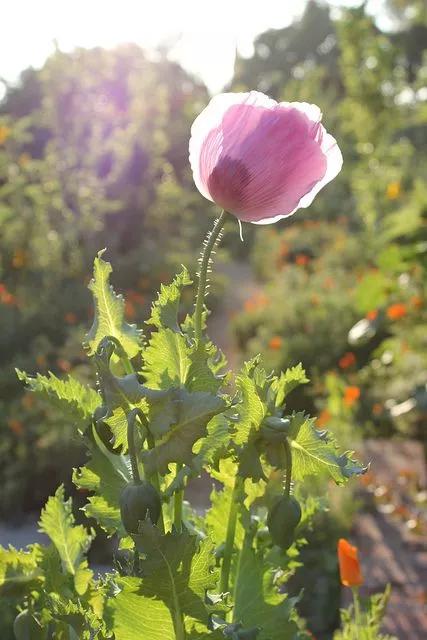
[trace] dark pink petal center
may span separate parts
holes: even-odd
[[[208,178],[208,188],[213,200],[226,209],[232,209],[241,203],[244,197],[245,190],[251,181],[252,177],[248,169],[242,160],[238,159],[234,159],[229,156],[221,157]]]

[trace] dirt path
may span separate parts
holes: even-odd
[[[427,477],[423,445],[415,441],[367,440],[363,447],[363,458],[371,461],[371,470],[364,480],[364,487],[361,494],[364,504],[363,510],[356,518],[351,539],[359,547],[364,577],[362,592],[369,594],[383,591],[388,583],[392,588],[391,596],[387,609],[384,630],[400,640],[424,640],[427,636],[427,540],[421,529],[426,525],[425,497],[427,484]],[[349,597],[348,589],[343,592],[345,600]]]

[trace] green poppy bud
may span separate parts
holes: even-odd
[[[290,547],[293,542],[295,530],[301,519],[301,509],[297,500],[292,496],[283,496],[271,507],[267,520],[267,524],[273,543],[277,545],[284,550]]]
[[[143,480],[140,484],[129,483],[123,490],[120,497],[120,509],[121,517],[124,527],[129,534],[137,534],[139,530],[138,526],[140,521],[144,520],[148,517],[154,525],[159,519],[161,508],[161,503],[159,495],[152,485]]]

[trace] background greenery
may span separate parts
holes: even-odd
[[[386,5],[394,29],[382,31],[362,6],[332,15],[329,6],[310,1],[301,19],[287,28],[259,34],[251,58],[237,57],[231,90],[259,89],[280,100],[316,102],[323,109],[325,126],[337,137],[345,159],[343,173],[319,195],[311,207],[272,227],[245,227],[245,243],[241,245],[232,222],[224,244],[229,260],[251,263],[258,291],[233,318],[233,330],[242,359],[262,351],[268,366],[277,370],[303,362],[313,382],[294,393],[293,408],[319,414],[318,426],[331,426],[342,443],[366,436],[425,438],[423,430],[427,411],[425,270],[427,194],[427,15],[423,0],[389,0]],[[90,295],[86,288],[94,255],[108,244],[107,258],[114,264],[114,285],[126,295],[127,320],[146,319],[155,290],[184,262],[194,273],[198,247],[213,218],[214,208],[197,193],[191,178],[187,154],[190,124],[210,98],[205,86],[160,52],[155,61],[133,44],[112,51],[97,49],[54,54],[40,71],[25,70],[17,87],[10,87],[0,105],[0,457],[1,517],[10,521],[39,508],[62,480],[69,484],[71,468],[81,463],[84,456],[71,423],[24,391],[14,372],[15,366],[31,373],[52,371],[60,377],[72,371],[82,382],[91,377],[80,344],[91,319]],[[332,520],[322,526],[322,536],[315,532],[303,559],[311,576],[336,573],[334,538],[348,526],[354,505],[339,505]],[[328,601],[331,617],[336,616],[337,582],[316,599],[320,611]],[[214,301],[220,310],[222,289],[219,285]],[[231,279],[226,285],[232,290],[240,284]]]

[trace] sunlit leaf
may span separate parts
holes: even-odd
[[[76,525],[72,511],[71,498],[65,501],[63,485],[61,485],[53,496],[49,498],[41,514],[39,525],[42,532],[49,536],[56,548],[61,559],[63,570],[74,576],[74,582],[77,593],[84,593],[92,576],[92,572],[88,568],[85,556],[94,538],[94,531],[88,532],[83,525]]]
[[[31,391],[35,392],[38,396],[60,410],[70,421],[78,423],[88,421],[97,407],[101,404],[101,399],[98,393],[93,389],[81,383],[70,375],[63,379],[57,378],[53,373],[49,373],[47,376],[38,374],[34,377],[29,376],[25,371],[16,370],[19,379],[25,383]]]
[[[340,454],[337,450],[337,444],[328,432],[316,429],[315,425],[316,419],[307,417],[304,413],[297,413],[292,416],[289,436],[292,452],[292,476],[294,480],[300,480],[309,475],[325,474],[332,478],[337,484],[342,484],[355,475],[360,475],[366,472],[366,468],[351,458],[351,452],[345,452]]]
[[[218,581],[218,571],[215,567],[212,543],[207,540],[200,542],[196,536],[191,535],[186,531],[161,535],[157,528],[146,520],[142,525],[141,535],[136,537],[136,544],[140,545],[145,555],[141,559],[141,567],[144,577],[118,578],[117,585],[121,591],[108,603],[108,611],[116,640],[139,640],[144,637],[153,640],[175,640],[176,636],[175,630],[179,620],[183,620],[185,628],[191,630],[196,624],[205,628],[206,633],[210,613],[215,610],[224,610],[224,606],[220,603],[215,607],[208,604],[206,598],[206,592],[215,589]]]
[[[179,333],[178,317],[179,307],[182,291],[184,287],[192,284],[188,271],[184,266],[181,272],[176,276],[171,284],[167,285],[162,284],[157,299],[153,304],[151,316],[147,323],[155,326],[158,328],[167,328]]]
[[[89,285],[91,291],[93,295],[95,306],[95,312],[92,327],[85,337],[84,344],[88,351],[89,355],[94,355],[100,341],[106,336],[112,336],[119,341],[129,358],[134,357],[140,351],[142,335],[135,325],[128,324],[125,320],[125,304],[122,296],[116,294],[109,281],[112,270],[111,264],[102,259],[103,250],[94,261],[94,276]]]

